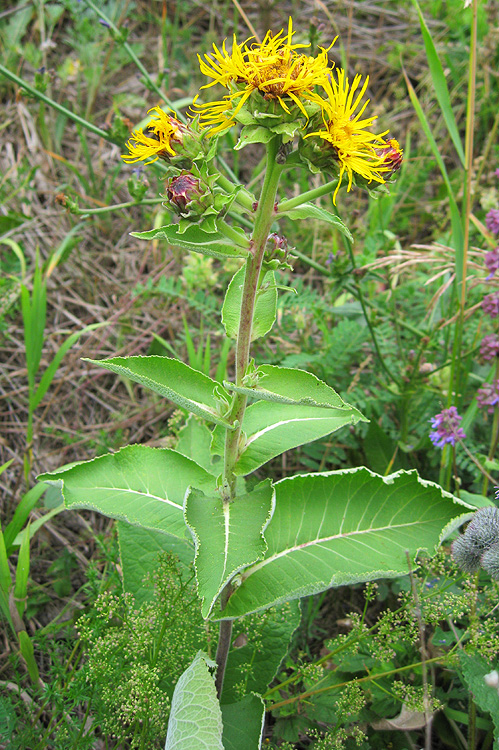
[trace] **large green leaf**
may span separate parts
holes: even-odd
[[[265,720],[265,704],[259,695],[252,694],[246,696],[239,702],[232,704],[221,705],[223,724],[223,744],[224,750],[260,750]]]
[[[254,387],[238,387],[229,382],[224,382],[224,386],[229,390],[244,394],[253,399],[270,401],[280,403],[315,406],[328,408],[333,407],[343,409],[350,409],[351,407],[343,401],[336,391],[311,373],[301,369],[287,368],[270,365],[263,365],[258,367],[256,373],[258,377]]]
[[[172,450],[154,448],[142,445],[133,445],[124,448],[114,454],[105,455],[86,462],[41,475],[38,479],[61,487],[66,509],[89,509],[97,511],[109,517],[125,521],[131,524],[158,531],[184,539],[186,531],[183,515],[183,501],[188,487],[193,486],[211,494],[214,490],[214,478],[195,462]]]
[[[150,389],[185,409],[207,420],[227,427],[230,426],[222,415],[230,400],[230,396],[221,385],[204,374],[177,359],[155,355],[146,356],[117,357],[104,360],[86,360],[98,366],[124,376]]]
[[[353,237],[349,229],[343,222],[340,217],[323,208],[311,203],[306,203],[294,208],[278,212],[278,216],[284,215],[294,220],[300,220],[310,218],[327,222],[335,226],[341,232],[353,242]]]
[[[165,750],[225,750],[222,741],[222,716],[216,693],[214,681],[209,669],[217,665],[205,654],[199,651],[192,663],[178,680],[172,700],[166,741]]]
[[[207,232],[194,225],[190,226],[184,232],[179,232],[179,224],[173,224],[144,232],[132,232],[131,235],[140,239],[149,240],[166,239],[173,245],[182,248],[222,259],[241,257],[246,257],[249,253],[249,243],[243,232],[236,227],[230,227],[233,231],[233,236],[229,238],[223,232]],[[237,244],[233,239],[237,238]]]
[[[217,598],[229,580],[245,567],[263,558],[266,548],[263,533],[270,519],[273,508],[274,493],[270,480],[265,480],[250,493],[239,496],[235,502],[223,501],[220,495],[205,496],[200,490],[192,489],[187,495],[185,505],[185,520],[193,536],[196,550],[195,564],[199,595],[202,600],[202,615],[206,619],[211,612]]]
[[[252,341],[262,336],[270,331],[275,321],[277,306],[277,291],[274,272],[268,271],[257,293],[251,338]],[[237,271],[228,286],[222,310],[222,321],[228,337],[237,338],[238,334],[242,296],[245,274],[245,267]]]
[[[271,521],[265,532],[268,548],[263,560],[245,570],[241,577],[241,584],[232,595],[224,611],[225,617],[236,617],[296,598],[317,593],[333,586],[348,585],[381,577],[395,577],[407,573],[407,551],[413,561],[419,550],[427,550],[431,555],[445,536],[470,517],[469,506],[441,489],[438,485],[420,479],[415,471],[401,472],[384,477],[375,474],[364,468],[299,476],[282,480],[276,484],[276,507]]]
[[[236,475],[245,475],[255,470],[260,466],[283,452],[323,437],[346,425],[352,425],[360,421],[367,421],[358,410],[344,402],[342,407],[319,407],[311,405],[272,403],[260,401],[246,408],[243,420],[242,427],[245,437],[234,471]],[[222,456],[224,433],[217,426],[213,434],[212,452]]]
[[[133,595],[136,605],[139,606],[153,597],[152,586],[144,586],[144,580],[146,576],[154,572],[158,565],[158,554],[163,553],[172,553],[178,556],[183,567],[187,572],[189,564],[193,562],[194,550],[192,543],[188,539],[182,540],[173,536],[148,529],[142,528],[121,521],[117,523],[118,531],[118,536],[123,583],[123,588],[125,592]]]
[[[250,615],[235,622],[232,641],[233,645],[230,651],[225,673],[222,699],[223,703],[237,701],[240,696],[251,693],[264,693],[276,675],[289,650],[291,638],[300,623],[301,613],[298,600],[294,600],[279,607],[273,607],[257,614]]]

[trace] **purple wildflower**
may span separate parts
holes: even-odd
[[[494,234],[499,234],[499,209],[491,209],[487,214],[485,219],[488,230]]]
[[[485,296],[482,302],[482,308],[486,314],[488,314],[491,318],[495,318],[499,316],[499,292],[496,292]]]
[[[436,447],[442,448],[447,444],[455,445],[457,440],[466,438],[464,431],[459,425],[463,418],[459,415],[455,406],[452,406],[447,409],[443,409],[442,412],[431,419],[432,426],[435,430],[430,433],[430,439]]]
[[[482,360],[489,361],[495,357],[499,357],[499,335],[495,334],[491,334],[483,337],[480,347],[480,356]]]
[[[477,402],[480,408],[486,408],[488,413],[492,414],[495,408],[499,403],[499,379],[495,379],[491,384],[487,383],[480,387],[477,392],[476,397]]]
[[[498,167],[495,171],[495,176],[499,178],[499,169]]]
[[[499,268],[499,246],[493,250],[486,253],[485,256],[484,261],[489,273],[488,280],[492,277]]]

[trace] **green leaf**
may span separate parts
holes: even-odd
[[[30,538],[28,532],[23,539],[19,552],[16,569],[14,592],[15,603],[19,615],[22,619],[26,607],[27,599],[27,589],[30,566]]]
[[[215,668],[215,663],[205,654],[199,651],[192,663],[178,680],[172,699],[165,750],[225,750],[222,741],[222,716],[216,693],[214,681],[208,668]]]
[[[264,335],[270,331],[275,321],[277,306],[277,291],[274,272],[270,271],[265,276],[261,286],[257,294],[251,339],[252,341]],[[239,328],[242,294],[245,275],[244,267],[237,271],[231,281],[227,290],[222,310],[222,321],[228,337],[237,338]]]
[[[205,232],[195,225],[192,225],[180,234],[178,224],[173,224],[144,232],[132,232],[131,235],[140,239],[149,240],[166,239],[173,245],[178,247],[221,259],[241,257],[246,257],[249,253],[249,243],[243,231],[233,227],[235,234],[230,239],[223,232]],[[237,234],[240,238],[240,244],[236,245],[234,239]]]
[[[465,165],[465,157],[460,136],[452,108],[444,72],[430,33],[423,16],[417,0],[412,0],[418,13],[420,24],[428,62],[433,83],[438,102],[450,136],[463,166]]]
[[[382,577],[396,577],[407,573],[407,551],[413,561],[420,550],[426,550],[432,555],[445,537],[470,517],[469,506],[430,482],[420,479],[415,471],[395,473],[382,478],[363,467],[333,472],[305,475],[282,480],[276,484],[276,508],[265,534],[268,547],[264,560],[243,571],[241,584],[231,596],[224,611],[226,617],[237,617],[289,600],[317,593],[334,586],[349,585]]]
[[[25,630],[21,630],[18,634],[18,636],[20,651],[25,661],[31,681],[35,686],[39,687],[40,683],[40,680],[38,668],[34,654],[34,648],[33,643],[28,634]]]
[[[120,521],[117,525],[124,591],[133,595],[137,606],[139,606],[152,598],[152,589],[144,586],[144,578],[157,568],[159,554],[169,552],[178,556],[183,566],[187,567],[192,563],[194,556],[194,549],[192,543],[188,540],[181,540],[172,536],[139,527]]]
[[[498,669],[498,663],[494,666],[487,662],[485,658],[476,653],[471,655],[461,650],[459,652],[459,659],[464,678],[470,691],[473,695],[473,699],[481,710],[489,712],[494,723],[494,748],[499,748],[499,697],[497,689],[489,686],[484,682],[484,677],[495,669]]]
[[[234,471],[237,476],[246,475],[273,458],[288,450],[323,437],[346,425],[353,425],[360,421],[367,421],[357,409],[344,402],[342,407],[318,407],[311,405],[271,403],[261,400],[246,409],[243,420],[242,427],[245,436]],[[223,455],[224,437],[223,431],[216,427],[213,433],[212,452],[218,455]]]
[[[241,130],[238,142],[234,147],[234,150],[239,150],[252,143],[260,143],[264,144],[270,141],[275,135],[267,128],[262,126],[250,124],[251,125],[245,125]]]
[[[223,744],[224,750],[259,750],[262,742],[265,718],[265,705],[260,695],[247,695],[240,701],[236,703],[221,705],[223,724]]]
[[[328,408],[350,408],[332,388],[312,374],[304,370],[267,365],[258,366],[256,373],[257,381],[254,387],[238,387],[228,382],[223,383],[228,391],[233,391],[244,394],[253,399],[269,401],[286,404],[317,406]]]
[[[210,615],[217,598],[228,581],[245,567],[263,558],[266,548],[263,533],[272,515],[274,495],[270,479],[261,483],[250,493],[239,496],[235,502],[223,501],[220,495],[208,497],[198,490],[192,489],[187,495],[185,505],[185,520],[193,536],[196,552],[194,561],[199,595],[202,600],[202,614],[205,619]]]
[[[270,608],[265,611],[234,623],[233,644],[229,654],[224,680],[222,699],[224,703],[238,700],[241,694],[264,693],[276,675],[281,664],[288,652],[292,635],[300,624],[301,613],[299,604],[297,600],[283,604],[283,606]],[[237,645],[239,639],[236,634],[238,630],[244,645]]]
[[[201,372],[176,359],[156,355],[146,356],[118,357],[102,360],[85,359],[91,363],[124,376],[150,389],[181,407],[211,422],[230,428],[230,425],[221,413],[229,405],[230,397],[220,384]]]
[[[11,554],[16,536],[20,532],[27,520],[31,511],[44,493],[48,489],[45,484],[40,482],[23,495],[18,505],[10,522],[5,529],[4,536],[5,544],[7,551],[7,555]]]
[[[15,633],[14,625],[10,614],[9,605],[9,597],[12,586],[12,582],[4,540],[4,536],[0,526],[0,609]]]
[[[294,220],[298,220],[310,218],[327,222],[335,226],[339,231],[353,242],[353,237],[350,231],[339,216],[323,208],[311,203],[305,203],[301,205],[278,213],[278,215],[284,215]]]
[[[38,480],[60,485],[67,509],[88,509],[97,511],[109,517],[125,521],[133,525],[175,536],[184,540],[186,531],[183,516],[183,500],[188,487],[193,486],[211,494],[214,490],[214,478],[194,462],[178,453],[168,449],[157,449],[142,445],[133,445],[124,448],[114,454],[105,455],[86,462],[41,475]]]
[[[192,415],[189,415],[186,423],[179,432],[179,438],[175,448],[179,453],[192,459],[212,475],[217,476],[221,473],[220,461],[215,466],[212,462],[212,457],[210,449],[212,434],[209,428]]]

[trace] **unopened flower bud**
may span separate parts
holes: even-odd
[[[171,179],[167,182],[166,191],[167,196],[170,203],[180,215],[185,215],[189,213],[188,206],[194,201],[200,199],[203,193],[200,179],[189,173],[183,173],[178,176]]]
[[[387,179],[400,169],[403,159],[403,152],[399,145],[398,141],[395,139],[390,139],[387,146],[382,148],[376,149],[376,152],[383,160],[380,170],[385,178]]]

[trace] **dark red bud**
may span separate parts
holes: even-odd
[[[169,202],[175,207],[180,214],[186,213],[187,204],[196,198],[199,198],[202,193],[201,186],[199,178],[194,177],[192,174],[186,173],[170,179],[166,187],[166,191]]]

